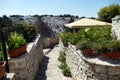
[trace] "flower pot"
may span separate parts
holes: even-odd
[[[102,53],[99,55],[103,58],[110,59],[120,59],[120,52],[109,52],[107,53]]]
[[[13,50],[9,50],[10,57],[14,58],[18,57],[24,53],[25,51],[26,53],[26,44],[21,47],[17,49]]]
[[[6,75],[5,69],[6,63],[6,61],[2,61],[4,62],[0,62],[0,80],[2,80]]]
[[[94,55],[93,54],[93,51],[90,49],[86,49],[85,48],[84,53],[90,56]]]

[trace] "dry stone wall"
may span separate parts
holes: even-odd
[[[34,42],[28,44],[27,47],[27,52],[19,57],[17,58],[10,58],[9,60],[9,64],[10,72],[15,73],[16,73],[15,78],[15,80],[34,80],[34,78],[36,74],[36,73],[39,69],[39,64],[41,61],[43,57],[42,43],[42,39],[39,35]]]
[[[72,76],[74,80],[120,80],[120,64],[119,60],[106,60],[96,57],[98,58],[94,57],[83,56],[82,52],[80,50],[76,50],[76,47],[72,45],[71,46],[70,42],[67,48],[65,48],[66,55],[66,59],[67,63],[71,70]]]

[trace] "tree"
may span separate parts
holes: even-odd
[[[117,15],[120,15],[120,6],[117,4],[112,4],[112,5],[105,7],[101,8],[99,12],[98,13],[98,20],[109,22],[111,22],[111,19]]]
[[[5,15],[2,17],[3,27],[11,27],[12,25],[12,20]]]

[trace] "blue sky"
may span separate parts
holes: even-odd
[[[25,15],[32,15],[36,14],[40,15],[45,14],[53,14],[53,15],[68,14],[77,15],[81,17],[81,16],[92,17],[97,17],[97,14],[99,10],[103,7],[107,6],[114,3],[120,5],[120,0],[0,0],[0,16],[5,15],[9,16],[10,15],[16,14]]]

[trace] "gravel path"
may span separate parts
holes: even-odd
[[[58,58],[60,49],[59,44],[52,49],[45,49],[43,50],[45,55],[42,62],[40,66],[40,68],[36,77],[36,80],[73,80],[71,78],[67,77],[66,77],[61,73],[63,72],[59,69],[58,65],[61,63],[57,60]]]

